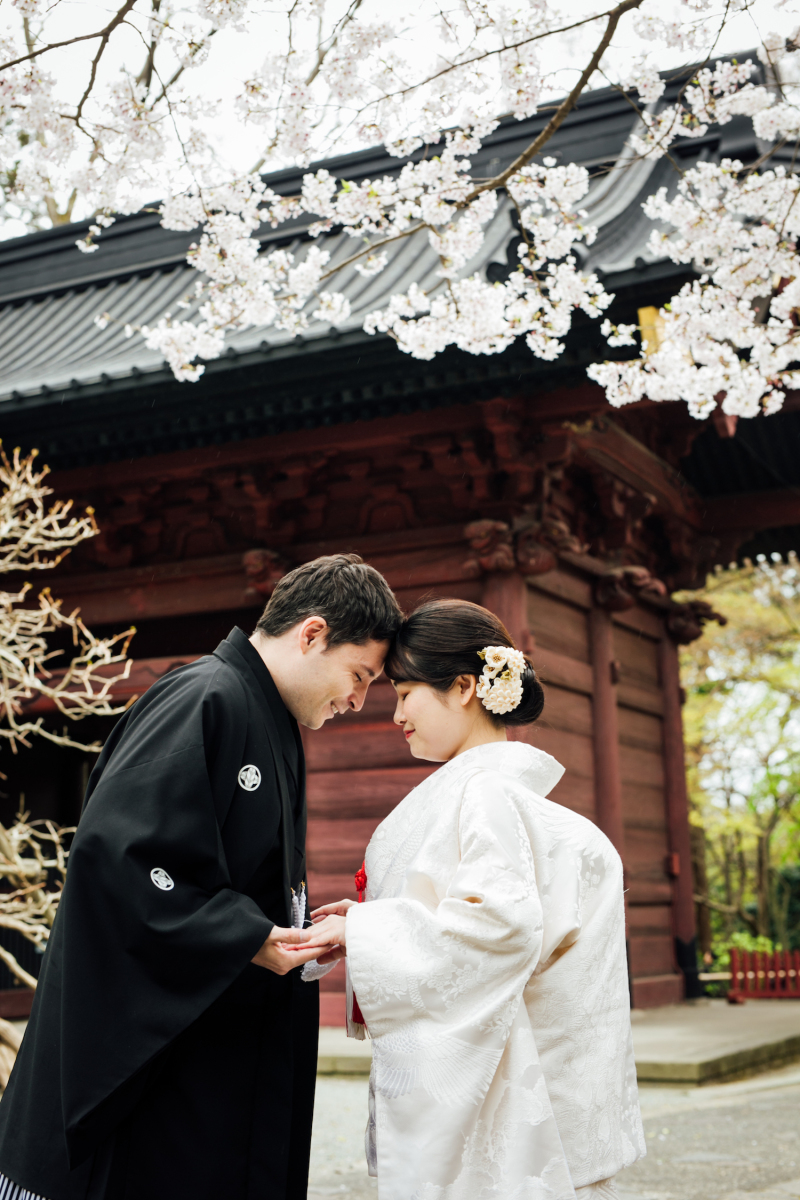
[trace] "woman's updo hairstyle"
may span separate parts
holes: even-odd
[[[459,676],[470,675],[480,678],[484,665],[478,653],[488,646],[505,646],[516,649],[513,640],[500,620],[490,611],[473,603],[456,599],[443,599],[424,602],[403,621],[393,640],[384,668],[388,678],[394,682],[422,682],[443,693],[449,691]],[[485,709],[487,717],[497,726],[522,726],[536,721],[544,707],[544,692],[527,657],[522,677],[522,699],[515,709],[499,715]]]

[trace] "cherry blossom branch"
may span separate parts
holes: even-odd
[[[406,96],[427,86],[448,74],[529,45],[546,38],[569,32],[611,16],[616,10],[610,9],[564,25],[545,30],[513,42],[509,42],[489,49],[471,57],[450,63],[440,70],[405,88],[386,93],[386,99],[392,99]]]
[[[588,63],[582,72],[576,84],[558,107],[547,125],[528,147],[513,161],[511,165],[492,179],[480,184],[469,193],[464,202],[469,203],[484,191],[497,189],[502,186],[532,160],[549,141],[574,107],[598,66],[603,55],[608,48],[621,18],[625,13],[640,7],[644,0],[623,0],[609,15],[605,30]]]
[[[0,71],[6,70],[39,57],[44,54],[56,49],[60,49],[86,41],[100,38],[106,41],[108,36],[121,22],[130,10],[134,7],[136,0],[126,0],[122,9],[118,11],[106,27],[93,33],[80,35],[45,45],[26,54],[0,64]]]
[[[102,31],[100,44],[91,65],[89,81],[76,109],[75,117],[76,121],[80,121],[85,103],[93,89],[97,73],[97,68],[108,44],[111,34],[124,20],[128,12],[134,7],[136,0],[126,0],[123,5],[106,28]]]

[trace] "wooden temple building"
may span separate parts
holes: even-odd
[[[598,822],[619,849],[625,863],[632,1000],[639,1008],[673,1002],[698,991],[677,648],[699,635],[706,611],[671,600],[674,590],[699,586],[710,569],[746,553],[785,551],[800,541],[800,406],[791,399],[780,415],[739,422],[722,414],[698,423],[680,401],[611,410],[584,368],[608,353],[597,323],[578,316],[560,359],[544,364],[520,344],[492,357],[475,357],[452,349],[426,363],[404,356],[390,340],[361,332],[362,315],[411,282],[435,286],[437,262],[424,237],[397,243],[387,271],[368,281],[347,267],[336,282],[350,298],[354,319],[342,332],[312,324],[302,339],[259,328],[240,332],[197,384],[177,384],[161,360],[114,324],[101,331],[92,320],[101,311],[131,325],[155,320],[187,293],[195,277],[184,261],[190,236],[163,230],[151,212],[119,219],[89,256],[74,247],[85,226],[60,228],[0,244],[0,433],[7,445],[38,446],[58,495],[95,508],[102,534],[73,552],[47,583],[97,631],[137,626],[129,693],[138,694],[170,667],[211,650],[235,623],[250,633],[276,579],[295,564],[332,551],[357,551],[384,573],[406,607],[429,595],[463,596],[496,610],[534,660],[548,689],[543,719],[520,735],[556,756],[567,769],[552,798]],[[414,759],[392,721],[392,688],[384,680],[371,688],[364,710],[307,735],[310,892],[315,903],[354,894],[353,877],[375,824],[432,768]],[[626,160],[623,149],[634,118],[625,98],[610,90],[591,93],[565,123],[546,153],[590,167],[589,219],[599,226],[597,241],[578,253],[616,295],[611,319],[635,322],[637,310],[662,304],[680,285],[687,271],[649,256],[641,201],[658,186],[675,186],[670,163]],[[0,819],[9,821],[21,801],[37,816],[75,820],[91,756],[41,743],[15,759],[3,749]],[[684,164],[705,156],[758,157],[751,122],[740,119],[675,149]],[[520,153],[546,116],[503,123],[473,162],[478,173],[494,173]],[[508,207],[501,203],[476,269],[499,281],[515,262],[518,234]],[[380,148],[325,164],[339,176],[359,180],[399,169]],[[324,980],[323,1023],[339,1023],[344,1015],[341,971]],[[307,228],[262,230],[262,246],[307,247]],[[335,261],[353,248],[335,229],[324,240]],[[276,189],[296,189],[299,174],[287,170],[269,180]],[[86,722],[86,738],[106,735],[111,722]]]

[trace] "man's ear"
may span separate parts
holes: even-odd
[[[307,653],[313,650],[325,649],[327,643],[328,625],[324,618],[317,616],[309,616],[301,623],[298,633],[301,653]]]

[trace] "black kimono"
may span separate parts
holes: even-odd
[[[151,688],[117,724],[92,775],[71,852],[65,888],[42,968],[30,1022],[0,1110],[0,1197],[57,1200],[141,1200],[153,1194],[179,1200],[305,1200],[317,1055],[318,984],[302,982],[299,968],[283,977],[250,963],[275,924],[291,925],[291,895],[304,877],[305,810],[304,763],[300,734],[259,655],[238,628],[209,656],[169,674]]]

